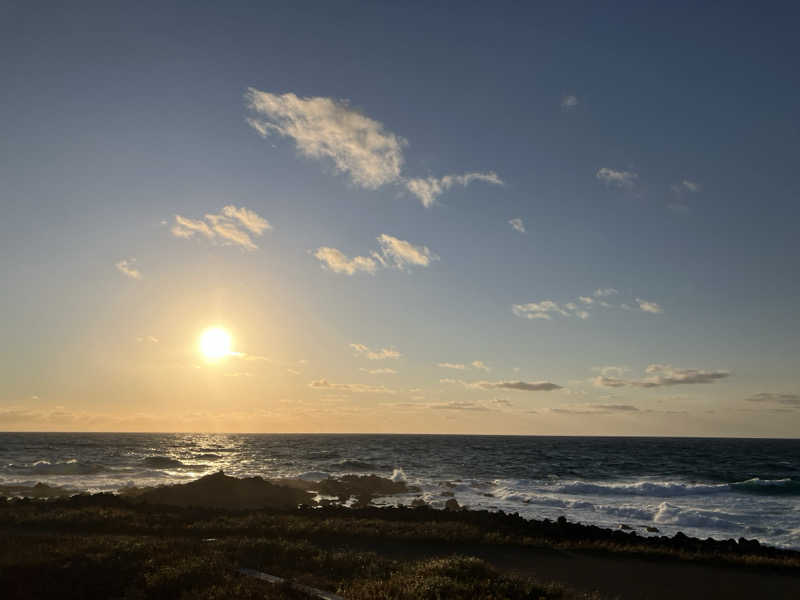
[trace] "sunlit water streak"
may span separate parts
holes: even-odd
[[[221,469],[229,475],[316,479],[350,473],[371,474],[404,479],[422,489],[420,494],[382,499],[382,503],[409,503],[418,495],[435,506],[442,506],[451,491],[459,502],[474,508],[519,512],[522,516],[554,519],[563,514],[571,520],[613,527],[623,523],[640,528],[651,526],[668,535],[680,530],[690,535],[721,539],[745,537],[780,546],[800,548],[800,440],[458,436],[166,434],[76,434],[0,433],[0,485],[45,483],[90,491],[114,491],[129,485],[145,486],[188,481]]]

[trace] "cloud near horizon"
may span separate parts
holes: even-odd
[[[617,376],[605,375],[597,376],[592,380],[595,387],[609,387],[616,388],[628,386],[643,388],[651,388],[678,385],[707,384],[729,377],[731,373],[725,370],[709,370],[676,368],[670,365],[658,364],[651,364],[645,370],[646,376],[639,379],[623,379]]]
[[[173,236],[184,239],[193,238],[197,233],[215,244],[224,245],[235,245],[248,250],[254,250],[258,248],[250,235],[260,237],[266,231],[273,230],[269,222],[254,211],[244,207],[239,208],[233,205],[225,205],[219,214],[210,213],[205,215],[204,219],[194,219],[175,214],[175,223],[170,230]]]
[[[391,184],[401,184],[426,207],[431,207],[444,192],[455,186],[465,187],[476,181],[502,186],[503,182],[495,172],[469,172],[458,175],[451,174],[440,177],[410,178],[403,176],[404,149],[408,144],[407,140],[385,129],[382,123],[351,107],[348,101],[324,97],[299,97],[292,93],[276,94],[261,91],[251,87],[245,94],[246,103],[253,115],[246,122],[263,137],[273,134],[292,139],[301,154],[312,159],[332,161],[336,170],[347,175],[354,185],[372,190]]]
[[[441,379],[439,383],[455,384],[459,384],[469,389],[495,390],[500,389],[530,392],[547,391],[551,391],[564,388],[562,386],[546,381],[527,382],[521,381],[476,381],[470,382],[461,380],[447,379]]]
[[[786,393],[774,393],[762,392],[746,398],[747,402],[778,404],[795,407],[800,407],[800,394]]]
[[[321,379],[312,381],[308,384],[310,388],[325,390],[334,390],[346,392],[361,393],[372,393],[395,394],[397,391],[381,386],[374,386],[365,384],[351,383],[333,383],[322,377]]]

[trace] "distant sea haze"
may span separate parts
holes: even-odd
[[[372,474],[409,482],[422,492],[382,499],[378,503],[409,503],[420,497],[435,507],[442,507],[452,492],[459,503],[471,508],[517,512],[526,517],[555,519],[564,514],[570,520],[616,528],[624,523],[647,535],[647,526],[669,536],[678,531],[702,538],[753,538],[776,546],[800,549],[800,440],[396,435],[163,434],[0,433],[0,486],[44,483],[84,491],[115,491],[128,486],[148,486],[189,481],[218,470],[237,477],[257,475],[272,479],[295,478],[314,480],[346,474]]]

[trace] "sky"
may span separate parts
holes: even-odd
[[[800,152],[797,5],[793,3],[680,2],[548,3],[209,2],[5,2],[0,5],[0,151],[0,277],[0,430],[335,432],[796,437],[800,433],[798,171]],[[200,336],[214,326],[228,333],[231,346],[215,361],[201,351]]]

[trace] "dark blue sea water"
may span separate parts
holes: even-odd
[[[43,482],[83,490],[116,490],[129,485],[153,485],[190,480],[220,469],[231,475],[316,480],[345,473],[372,474],[406,480],[422,489],[421,493],[383,499],[383,503],[409,503],[418,496],[438,507],[448,499],[441,492],[453,491],[458,501],[471,507],[518,512],[524,516],[555,518],[561,515],[575,521],[617,527],[622,523],[641,529],[650,525],[669,535],[679,530],[690,535],[727,539],[742,536],[785,547],[800,548],[800,440],[644,438],[385,435],[168,434],[72,434],[0,433],[0,485]]]

